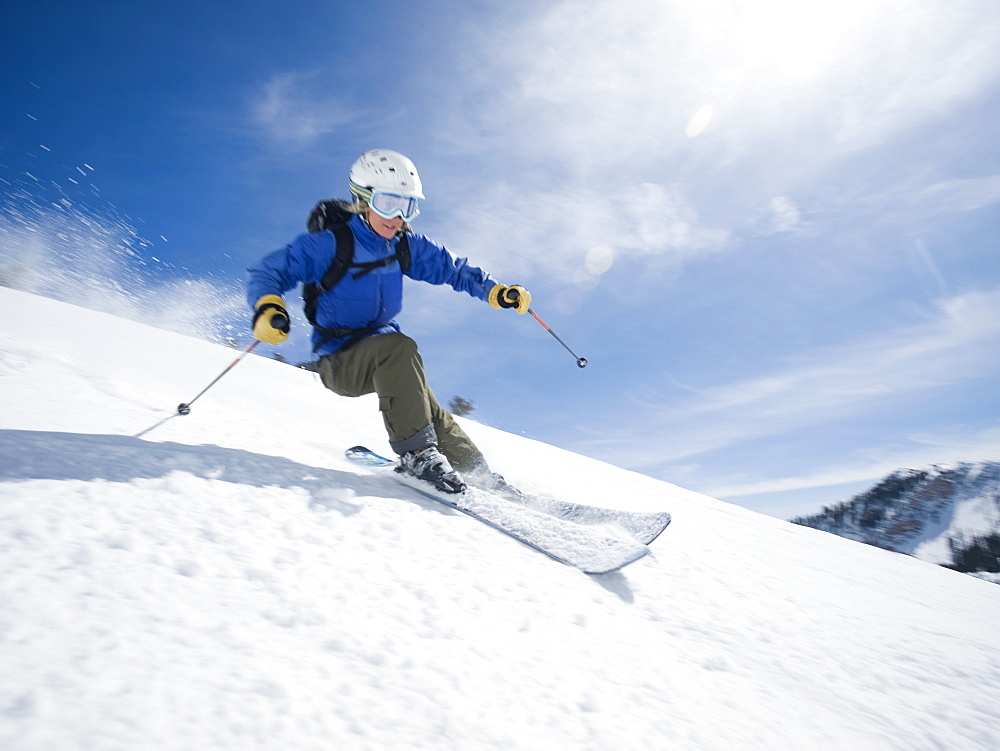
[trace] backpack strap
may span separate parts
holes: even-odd
[[[409,244],[408,235],[404,232],[397,243],[395,254],[400,265],[401,271],[405,274],[409,269],[412,261]]]
[[[412,263],[408,237],[405,233],[399,238],[394,255],[375,261],[354,263],[354,236],[347,222],[353,215],[348,202],[337,200],[322,201],[312,210],[307,221],[307,229],[310,233],[331,230],[335,239],[335,258],[318,283],[303,284],[304,312],[309,323],[322,334],[313,347],[314,352],[332,338],[351,337],[341,348],[342,352],[375,330],[371,327],[359,329],[338,328],[334,329],[319,326],[316,321],[316,310],[320,296],[336,287],[347,272],[358,268],[351,278],[358,279],[379,268],[398,262],[402,271],[406,272]]]
[[[349,269],[353,267],[354,245],[354,236],[347,222],[338,222],[329,227],[335,237],[336,251],[334,260],[317,285],[319,292],[325,292],[334,288],[340,281]]]

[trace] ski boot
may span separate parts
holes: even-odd
[[[436,446],[432,444],[423,448],[402,455],[396,471],[410,475],[422,481],[430,483],[438,490],[445,493],[454,494],[466,491],[466,485],[461,475],[452,468],[446,457],[441,454]]]

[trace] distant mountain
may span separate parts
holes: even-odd
[[[1000,461],[949,465],[920,470],[900,470],[890,475],[869,490],[844,503],[826,508],[819,514],[791,519],[793,523],[829,532],[843,537],[912,556],[1000,583]]]

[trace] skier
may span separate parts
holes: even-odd
[[[502,285],[463,258],[456,258],[440,244],[413,232],[410,224],[419,213],[418,202],[424,198],[421,182],[413,162],[398,152],[382,149],[365,152],[354,163],[348,175],[353,202],[340,202],[351,214],[347,223],[354,245],[353,264],[333,288],[321,293],[315,301],[312,341],[314,352],[320,356],[318,370],[324,386],[340,395],[354,397],[376,392],[391,447],[399,457],[399,469],[448,493],[460,493],[467,487],[460,471],[487,483],[503,483],[502,478],[490,472],[483,455],[448,412],[441,407],[427,383],[416,342],[402,333],[394,318],[402,309],[402,276],[435,284],[448,284],[499,309],[512,308],[522,315],[528,311],[532,297],[521,285]],[[317,284],[335,261],[338,242],[333,231],[302,234],[248,269],[247,298],[254,311],[253,332],[257,340],[277,345],[287,340],[290,322],[282,295],[300,283]],[[398,255],[408,244],[408,258]]]

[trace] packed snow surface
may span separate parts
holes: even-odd
[[[183,416],[170,416],[236,358],[234,350],[12,290],[0,289],[7,324],[0,330],[0,743],[5,751],[93,749],[903,749],[1000,749],[1000,586],[916,560],[773,519],[646,477],[471,422],[463,423],[499,472],[524,489],[615,508],[670,511],[674,520],[646,557],[615,574],[589,577],[342,457],[344,448],[360,443],[387,450],[375,399],[338,399],[307,372],[250,354]]]

